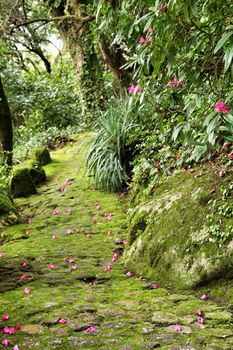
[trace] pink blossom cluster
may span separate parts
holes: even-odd
[[[214,110],[218,112],[223,114],[227,114],[230,110],[230,107],[225,105],[225,103],[221,101],[219,103],[218,101],[215,105]]]
[[[2,330],[2,334],[6,334],[11,335],[15,334],[16,331],[21,329],[21,325],[18,323],[13,327],[5,326]],[[1,341],[2,346],[5,347],[11,344],[11,341],[8,339],[6,338]],[[10,315],[8,314],[3,314],[2,317],[2,321],[8,321],[10,319]],[[19,349],[18,345],[14,345],[16,346],[13,346],[12,350],[19,350]]]
[[[184,82],[182,80],[178,80],[175,76],[173,79],[168,82],[167,86],[171,88],[178,87],[182,87],[184,86]]]
[[[130,93],[128,94],[132,94],[141,93],[142,91],[142,87],[140,85],[136,86],[133,84],[131,84],[128,91]]]
[[[139,40],[140,43],[143,44],[150,44],[152,40],[152,39],[151,35],[147,34],[146,37],[141,36]]]

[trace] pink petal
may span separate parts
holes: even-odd
[[[134,273],[130,271],[129,271],[125,274],[129,277],[133,277],[134,275]]]
[[[15,326],[16,331],[17,330],[20,330],[21,328],[21,324],[17,323]]]
[[[59,319],[58,322],[58,323],[63,324],[67,323],[67,320],[63,319]]]
[[[0,252],[0,257],[2,257],[6,254],[5,253]]]
[[[174,331],[178,332],[182,330],[182,327],[178,324],[177,324],[173,327]]]
[[[104,271],[108,271],[112,270],[112,266],[110,265],[106,265],[104,266],[103,267]]]
[[[108,232],[107,233],[108,236],[112,236],[114,234],[110,231]]]
[[[154,284],[151,284],[150,288],[153,289],[157,289],[158,288],[158,284],[152,283]]]
[[[54,233],[51,238],[54,239],[58,238],[57,237]]]
[[[68,263],[75,263],[75,259],[71,258],[67,258],[66,261]]]
[[[3,347],[4,346],[8,346],[10,344],[10,340],[6,339],[5,338],[2,342]]]
[[[90,333],[94,332],[98,329],[95,327],[90,327],[86,329],[85,332]]]
[[[4,321],[9,320],[10,316],[9,314],[3,314],[2,319]]]
[[[20,350],[18,346],[16,345],[11,349],[14,350]]]
[[[199,309],[198,308],[195,312],[195,314],[199,316],[202,315],[202,311]]]
[[[197,320],[197,323],[202,324],[204,324],[205,320],[203,317],[199,317]]]
[[[77,270],[77,265],[72,265],[71,268],[71,270]]]
[[[92,220],[93,222],[97,222],[97,218],[95,217],[93,217]]]
[[[210,297],[206,294],[204,294],[199,298],[203,300],[208,300],[209,298]]]
[[[52,264],[50,264],[46,267],[48,267],[48,269],[52,269],[56,267]]]
[[[121,244],[121,240],[118,238],[116,238],[115,241],[116,244]]]
[[[25,288],[24,290],[24,294],[29,295],[31,292],[29,288]]]
[[[31,230],[26,230],[25,234],[28,235],[31,233]]]

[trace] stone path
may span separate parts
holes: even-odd
[[[84,161],[86,150],[85,141],[87,137],[81,136],[76,143],[52,153],[53,163],[45,167],[49,180],[41,187],[38,194],[27,199],[21,199],[17,202],[27,223],[9,227],[0,234],[4,244],[0,248],[0,318],[0,329],[5,333],[0,335],[1,343],[5,344],[7,349],[21,350],[36,349],[50,350],[97,349],[110,350],[165,349],[174,350],[233,349],[233,337],[232,314],[222,306],[215,304],[210,295],[209,299],[203,301],[200,294],[195,296],[167,290],[157,285],[155,281],[146,281],[133,275],[130,271],[125,271],[121,256],[127,236],[125,222],[126,207],[124,197],[97,191],[93,187],[90,181],[84,177]]]

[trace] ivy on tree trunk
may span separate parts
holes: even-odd
[[[12,121],[11,114],[9,106],[4,90],[1,78],[1,75],[0,78],[0,136],[1,154],[2,152],[4,162],[6,162],[7,166],[11,167],[12,165],[13,142],[13,134]]]

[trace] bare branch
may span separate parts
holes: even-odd
[[[44,25],[51,22],[58,21],[56,22],[69,20],[76,21],[80,22],[80,27],[77,29],[79,30],[87,23],[96,19],[95,15],[88,16],[84,17],[79,17],[75,15],[67,15],[69,16],[52,17],[54,18],[46,19],[36,19],[28,21],[15,25],[11,30],[11,34],[18,28],[22,27],[23,26],[27,26],[33,23],[41,22],[45,22],[42,24]]]

